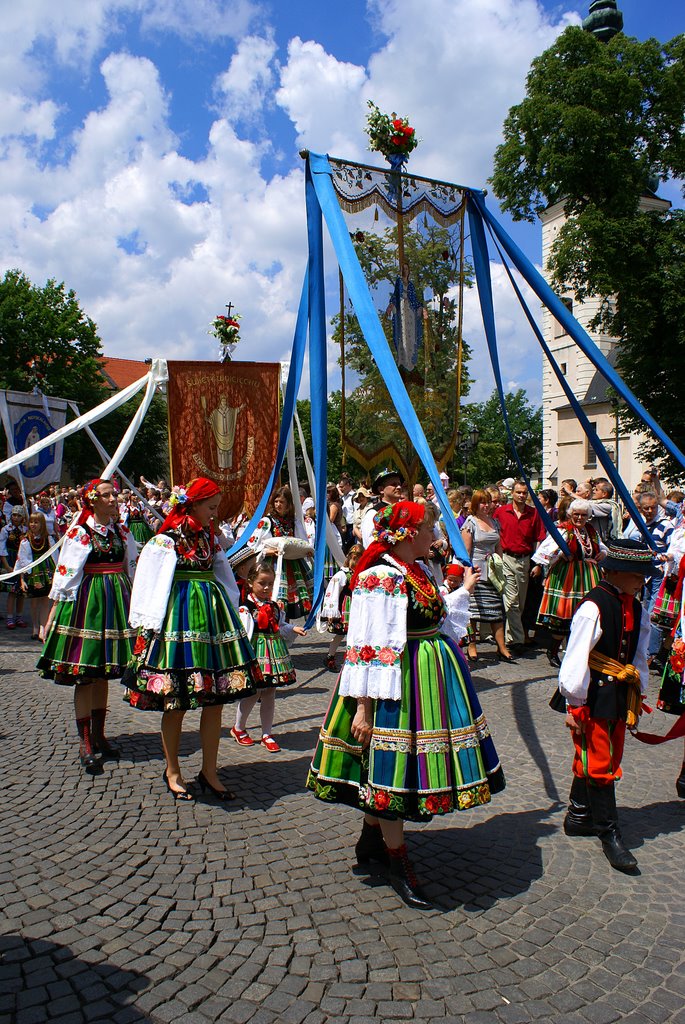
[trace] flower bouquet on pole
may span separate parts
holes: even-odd
[[[240,326],[239,321],[241,317],[238,313],[230,316],[221,315],[217,315],[210,325],[209,333],[218,339],[221,350],[221,361],[226,362],[231,361],[232,355],[238,342],[240,341]]]
[[[371,112],[367,115],[366,132],[369,138],[369,148],[373,151],[381,153],[390,164],[393,170],[401,170],[411,153],[417,146],[419,141],[413,128],[406,117],[400,117],[394,112],[390,115],[383,113],[373,101],[369,100],[368,105]]]

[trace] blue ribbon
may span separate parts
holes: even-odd
[[[685,456],[636,398],[586,332],[536,269],[492,215],[486,206],[483,193],[477,190],[469,190],[469,196],[475,204],[483,220],[489,225],[514,265],[536,294],[588,358],[601,372],[630,409],[646,424],[674,458],[685,468]]]
[[[308,164],[305,176],[305,194],[309,251],[308,274],[308,302],[310,353],[311,419],[314,473],[316,482],[316,518],[314,570],[314,579],[317,590],[313,598],[311,611],[304,628],[309,628],[315,620],[316,612],[324,597],[326,585],[324,574],[326,548],[327,494],[327,374],[326,329],[322,217]]]
[[[246,544],[263,516],[277,481],[286,452],[289,435],[293,420],[296,400],[300,385],[307,339],[307,330],[309,291],[309,274],[307,270],[304,279],[298,311],[289,371],[284,400],[275,462],[269,481],[252,517],[242,533],[228,553],[229,556],[241,550]],[[295,501],[299,496],[293,495]]]
[[[446,530],[455,555],[467,565],[471,563],[453,513],[448,501],[432,454],[389,347],[346,225],[332,183],[332,170],[326,155],[308,153],[308,171],[331,238],[337,259],[361,329],[378,368],[383,378],[407,433],[434,487],[437,502],[441,509]],[[326,402],[324,394],[320,401]]]
[[[467,207],[471,232],[471,242],[481,310],[486,338],[502,412],[506,433],[520,472],[525,481],[534,504],[546,528],[564,555],[570,558],[571,553],[565,540],[544,508],[532,487],[516,448],[516,444],[511,431],[503,386],[498,352],[489,258],[482,218],[478,208],[469,200]]]
[[[656,542],[638,511],[629,492],[617,471],[613,462],[575,395],[566,377],[557,363],[518,286],[499,246],[493,236],[493,241],[512,286],[532,329],[576,416],[592,445],[602,466],[630,513],[633,520],[649,546],[656,551]],[[491,236],[493,230],[489,228]]]

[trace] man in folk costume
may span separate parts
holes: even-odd
[[[621,539],[610,541],[603,566],[605,578],[588,593],[573,617],[568,645],[559,676],[559,689],[567,708],[566,724],[571,731],[574,743],[573,780],[564,830],[568,836],[599,836],[605,854],[614,869],[630,872],[636,869],[637,861],[626,847],[619,832],[614,783],[622,777],[621,764],[626,728],[636,728],[641,712],[641,703],[648,686],[647,654],[650,631],[649,616],[636,597],[653,571],[653,552],[639,540]]]
[[[386,507],[396,504],[401,498],[401,488],[405,480],[398,472],[385,467],[374,479],[372,485],[372,492],[375,497],[373,502],[368,505],[361,522],[362,543],[365,549],[369,547],[372,542],[375,528],[374,523],[374,517],[376,513]]]

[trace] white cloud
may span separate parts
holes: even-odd
[[[529,400],[535,404],[541,403],[542,359],[540,349],[502,265],[491,261],[490,267],[497,334],[500,368],[506,391],[523,388],[528,392]],[[464,338],[474,351],[468,370],[474,381],[467,400],[478,402],[487,399],[496,386],[484,332],[478,292],[475,287],[466,290],[464,300]],[[540,302],[531,288],[518,278],[517,283],[525,301],[536,320],[540,321]]]
[[[289,116],[296,130],[298,148],[303,146],[317,152],[328,152],[337,156],[343,155],[350,159],[359,158],[365,147],[359,134],[365,118],[365,105],[362,92],[366,79],[365,69],[357,65],[340,61],[326,52],[319,43],[295,38],[289,42],[287,62],[281,71],[281,86],[276,95],[276,101]]]
[[[276,53],[276,45],[272,37],[248,36],[241,40],[226,72],[218,78],[216,88],[221,100],[221,112],[229,119],[253,121],[262,119],[263,109],[272,90],[274,79],[273,61]]]

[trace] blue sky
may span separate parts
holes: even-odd
[[[368,160],[363,129],[367,98],[409,115],[423,140],[411,163],[418,173],[484,186],[507,109],[522,98],[530,60],[587,11],[587,4],[508,0],[348,0],[344,5],[302,0],[49,0],[28,0],[5,12],[0,55],[0,264],[20,268],[39,284],[53,276],[75,289],[85,310],[96,320],[107,355],[215,358],[216,352],[207,324],[229,298],[243,315],[243,339],[237,359],[287,360],[305,255],[304,212],[300,147]],[[535,400],[540,395],[539,360],[515,303],[493,267],[507,383],[527,388]],[[621,0],[627,33],[666,39],[685,30],[685,9],[675,0],[650,5],[641,0]],[[466,310],[466,331],[474,347],[475,398],[487,397],[492,386],[483,351],[478,311],[472,294]],[[532,259],[540,261],[539,230],[516,225],[511,230]],[[682,206],[681,192],[673,185],[667,197]]]

